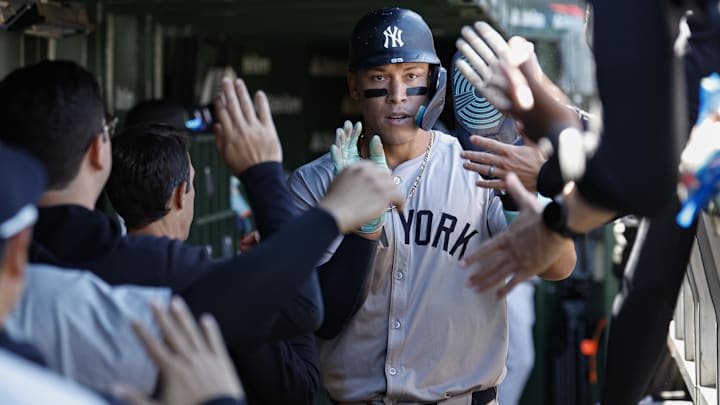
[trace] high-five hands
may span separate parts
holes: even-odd
[[[209,315],[202,316],[198,325],[183,300],[179,298],[173,298],[167,310],[153,305],[152,310],[163,336],[162,341],[158,339],[141,324],[133,322],[133,328],[149,355],[159,368],[161,389],[159,401],[154,401],[130,387],[124,386],[115,387],[114,393],[129,402],[138,405],[197,405],[218,398],[227,398],[244,399],[244,393],[226,349],[219,327],[213,317]]]
[[[509,172],[513,172],[519,177],[524,187],[529,191],[533,192],[537,191],[537,176],[546,159],[537,146],[529,144],[525,145],[516,145],[506,144],[489,138],[473,135],[470,139],[471,143],[486,150],[486,152],[476,151],[463,151],[460,156],[469,160],[463,164],[465,169],[479,173],[483,176],[490,177],[490,167],[496,179],[485,179],[481,177],[475,182],[477,186],[502,190],[506,189],[505,178]]]
[[[238,176],[251,166],[261,163],[271,161],[282,162],[282,148],[273,121],[267,97],[264,92],[258,91],[255,95],[254,106],[244,82],[241,78],[234,81],[225,78],[222,91],[215,101],[216,112],[219,123],[214,126],[216,137],[216,146],[222,158],[234,174]]]
[[[502,299],[518,284],[536,275],[549,279],[561,279],[567,277],[573,269],[576,258],[572,240],[564,238],[544,225],[540,214],[544,207],[534,194],[524,189],[517,176],[511,173],[506,177],[507,190],[519,208],[519,213],[506,230],[486,241],[476,250],[464,258],[464,264],[471,267],[474,271],[467,283],[478,292],[483,292],[497,287],[497,296]]]
[[[570,126],[579,127],[579,122],[576,116],[564,105],[567,101],[565,96],[545,75],[540,67],[532,44],[521,37],[514,37],[506,42],[498,32],[485,22],[476,22],[473,27],[464,27],[461,32],[462,36],[455,44],[466,60],[458,60],[457,67],[470,83],[499,110],[512,116],[523,123],[527,136],[534,141],[548,135],[550,131],[562,126]]]
[[[340,173],[344,169],[362,160],[359,153],[358,144],[362,130],[362,125],[360,121],[353,125],[350,121],[345,121],[343,128],[337,128],[336,133],[336,143],[330,146],[330,152],[336,174]],[[389,172],[381,140],[378,135],[374,135],[370,140],[369,149],[370,160],[374,162],[377,166],[386,170]],[[383,214],[367,223],[362,225],[359,230],[360,234],[373,235],[378,234],[384,224],[385,212]]]

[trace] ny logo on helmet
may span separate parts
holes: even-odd
[[[405,46],[402,40],[402,35],[403,31],[396,26],[388,26],[383,33],[385,37],[384,45],[385,49],[389,47],[389,43],[391,40],[390,46],[392,48]]]

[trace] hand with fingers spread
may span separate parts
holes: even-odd
[[[254,106],[243,79],[234,80],[224,79],[222,92],[216,100],[216,113],[219,121],[214,127],[216,135],[216,146],[222,158],[234,174],[238,176],[251,166],[265,162],[282,162],[282,157],[281,145],[272,118],[268,100],[264,92],[258,91],[255,95]]]
[[[461,32],[462,38],[457,40],[456,46],[466,59],[457,61],[458,69],[472,85],[499,110],[523,122],[530,138],[536,141],[558,127],[563,126],[579,127],[578,118],[572,115],[564,105],[567,100],[560,90],[545,76],[541,69],[531,43],[520,37],[514,37],[506,42],[498,32],[485,22],[476,22],[473,27],[464,27]]]
[[[345,121],[343,128],[336,128],[336,143],[330,146],[330,154],[332,159],[336,174],[340,172],[345,168],[355,163],[359,162],[361,158],[359,154],[358,143],[362,130],[362,125],[360,121],[354,125],[349,121]]]
[[[476,271],[469,277],[469,285],[479,292],[483,292],[498,286],[497,294],[499,298],[505,297],[516,285],[537,275],[547,279],[565,279],[572,271],[576,260],[573,242],[546,227],[542,219],[543,205],[534,194],[524,189],[517,176],[510,172],[506,178],[507,190],[520,209],[519,214],[505,231],[485,242],[475,251],[465,257],[464,263]]]
[[[218,325],[212,316],[206,315],[202,316],[198,325],[183,300],[175,297],[171,302],[168,310],[162,309],[154,305],[152,309],[163,335],[163,342],[159,341],[142,325],[134,323],[133,328],[150,356],[159,367],[161,389],[159,402],[151,400],[132,388],[124,386],[115,387],[114,394],[136,405],[196,405],[220,398],[244,399],[244,393],[228,354]]]
[[[463,165],[466,170],[474,171],[488,179],[480,178],[476,181],[477,186],[502,190],[506,189],[505,178],[511,171],[516,174],[525,188],[532,192],[536,191],[537,176],[546,159],[538,148],[534,145],[510,145],[488,138],[474,135],[470,139],[471,143],[489,152],[471,151],[463,151],[461,157],[469,160]],[[495,180],[489,177],[496,177]]]
[[[336,143],[330,146],[330,154],[332,159],[336,174],[349,166],[358,162],[363,159],[359,156],[358,141],[362,132],[362,125],[360,121],[354,125],[349,121],[345,121],[343,128],[336,129]],[[380,167],[390,172],[386,160],[381,140],[378,135],[374,135],[371,139],[369,146],[369,154],[370,160]],[[383,214],[360,226],[358,233],[363,236],[373,239],[379,236],[379,232],[382,228],[384,224],[385,212]]]
[[[388,206],[392,204],[402,208],[404,204],[404,199],[400,187],[394,183],[389,171],[367,161],[361,161],[342,170],[336,177],[330,186],[324,198],[317,205],[326,210],[335,218],[342,233],[354,231],[374,218],[384,216]]]

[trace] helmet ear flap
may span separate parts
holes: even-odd
[[[430,130],[439,117],[444,107],[445,101],[447,81],[447,73],[446,69],[439,65],[431,65],[431,72],[429,82],[430,101],[425,105],[421,106],[416,115],[415,119],[417,126],[425,130]]]

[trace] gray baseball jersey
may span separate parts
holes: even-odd
[[[462,168],[461,147],[454,137],[435,131],[433,143],[426,169],[404,211],[393,210],[387,214],[364,304],[343,332],[336,339],[321,342],[321,371],[324,385],[333,399],[340,401],[359,401],[383,398],[414,401],[438,401],[460,394],[497,385],[503,377],[507,345],[507,313],[505,301],[496,299],[493,292],[478,294],[466,285],[471,271],[461,265],[461,259],[506,226],[501,203],[491,190],[475,186],[477,175]],[[327,154],[298,169],[291,177],[290,185],[297,208],[306,209],[315,205],[325,193],[334,176],[332,161]],[[425,154],[396,166],[393,172],[396,181],[407,194],[419,173]]]
[[[169,288],[144,287],[131,285],[121,286],[111,286],[88,271],[62,269],[42,264],[30,264],[27,268],[26,286],[22,298],[6,321],[6,330],[13,338],[31,343],[42,353],[51,369],[95,390],[107,391],[111,384],[120,382],[128,384],[147,393],[152,393],[157,380],[158,370],[135,335],[130,325],[130,320],[139,321],[158,336],[159,332],[150,309],[150,303],[156,302],[164,307],[170,301],[171,293]]]

